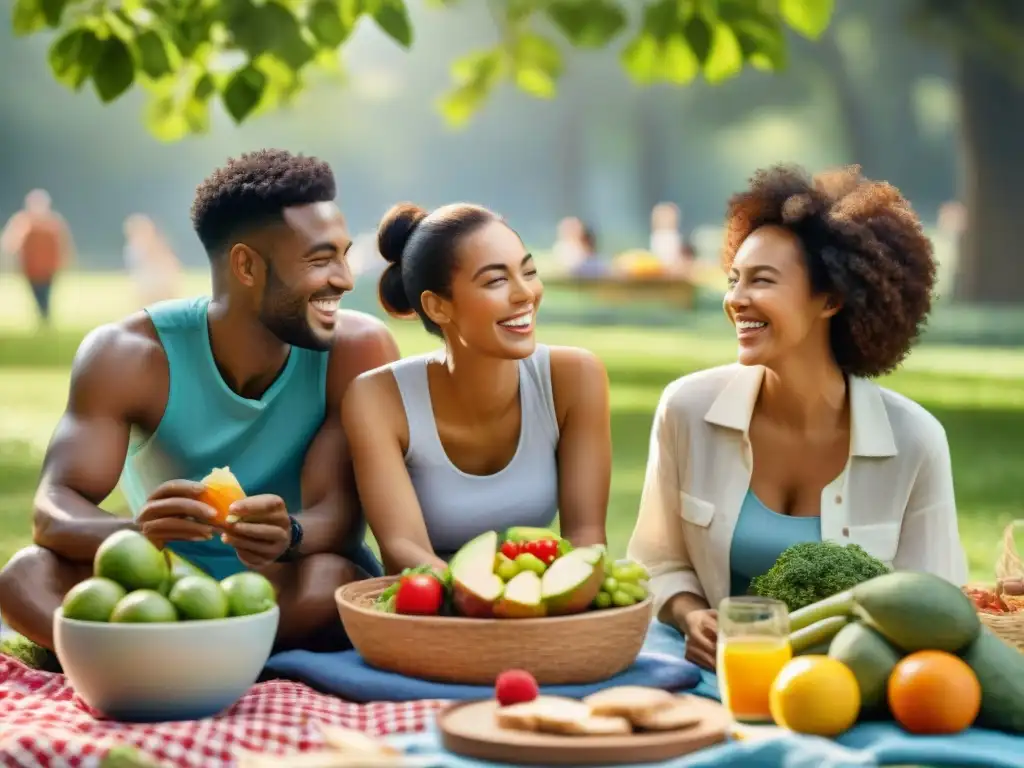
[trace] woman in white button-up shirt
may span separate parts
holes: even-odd
[[[768,569],[785,548],[800,541],[823,540],[856,544],[897,569],[929,571],[960,585],[966,580],[966,563],[959,536],[948,445],[943,426],[919,405],[869,381],[898,367],[917,338],[930,309],[935,270],[931,246],[909,204],[888,184],[864,180],[853,167],[810,179],[796,167],[780,166],[756,174],[747,190],[729,201],[723,260],[730,280],[724,310],[738,331],[738,363],[683,376],[665,389],[655,415],[644,489],[628,555],[648,567],[659,618],[687,635],[687,658],[714,669],[718,603],[725,597],[746,592],[750,579]]]

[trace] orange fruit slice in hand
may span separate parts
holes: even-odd
[[[214,469],[201,481],[206,488],[198,499],[216,511],[215,524],[226,527],[230,524],[228,510],[232,503],[246,497],[245,493],[237,479],[228,467]]]

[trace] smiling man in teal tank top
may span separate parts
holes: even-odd
[[[134,528],[219,579],[247,568],[264,573],[278,588],[281,617],[277,647],[331,648],[343,640],[333,594],[340,584],[382,571],[364,542],[365,531],[338,411],[348,383],[361,373],[398,359],[398,348],[386,327],[371,316],[337,309],[342,295],[353,287],[346,254],[352,242],[343,217],[334,203],[336,183],[328,165],[315,159],[267,149],[231,161],[199,185],[191,212],[195,230],[211,260],[212,297],[164,302],[88,334],[73,363],[69,401],[47,450],[34,512],[34,545],[18,553],[0,573],[0,613],[17,632],[52,650],[51,616],[69,588],[89,575],[98,544],[117,529]],[[211,525],[212,510],[200,501],[201,480],[212,468],[229,466],[249,497],[232,509],[240,520],[225,531]],[[97,506],[119,483],[132,511],[132,519],[114,517]]]

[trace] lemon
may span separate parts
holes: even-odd
[[[861,699],[858,683],[852,671],[840,661],[821,655],[806,655],[790,660],[774,679],[769,696],[770,712],[777,725],[798,733],[830,737],[841,734],[854,724],[860,711]]]

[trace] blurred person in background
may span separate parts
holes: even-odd
[[[683,249],[683,243],[680,231],[680,210],[674,203],[662,202],[652,208],[651,222],[650,251],[663,266],[666,272],[678,271]]]
[[[592,227],[584,225],[581,243],[583,250],[583,259],[576,264],[572,271],[573,276],[582,279],[592,279],[604,277],[609,274],[609,267],[601,258],[598,252],[596,235]]]
[[[578,217],[568,217],[562,219],[558,225],[556,239],[552,249],[553,256],[559,270],[572,274],[576,269],[587,257],[587,248],[585,242],[586,227]]]
[[[63,217],[51,208],[51,196],[43,189],[34,189],[26,196],[24,208],[13,215],[0,235],[0,255],[17,257],[21,271],[28,283],[36,303],[41,323],[48,326],[50,320],[52,288],[57,274],[73,260],[74,246],[70,231]]]
[[[124,225],[125,244],[124,249],[125,266],[135,285],[141,307],[160,301],[177,297],[180,290],[180,264],[169,244],[152,219],[144,214],[134,214],[126,218]]]

